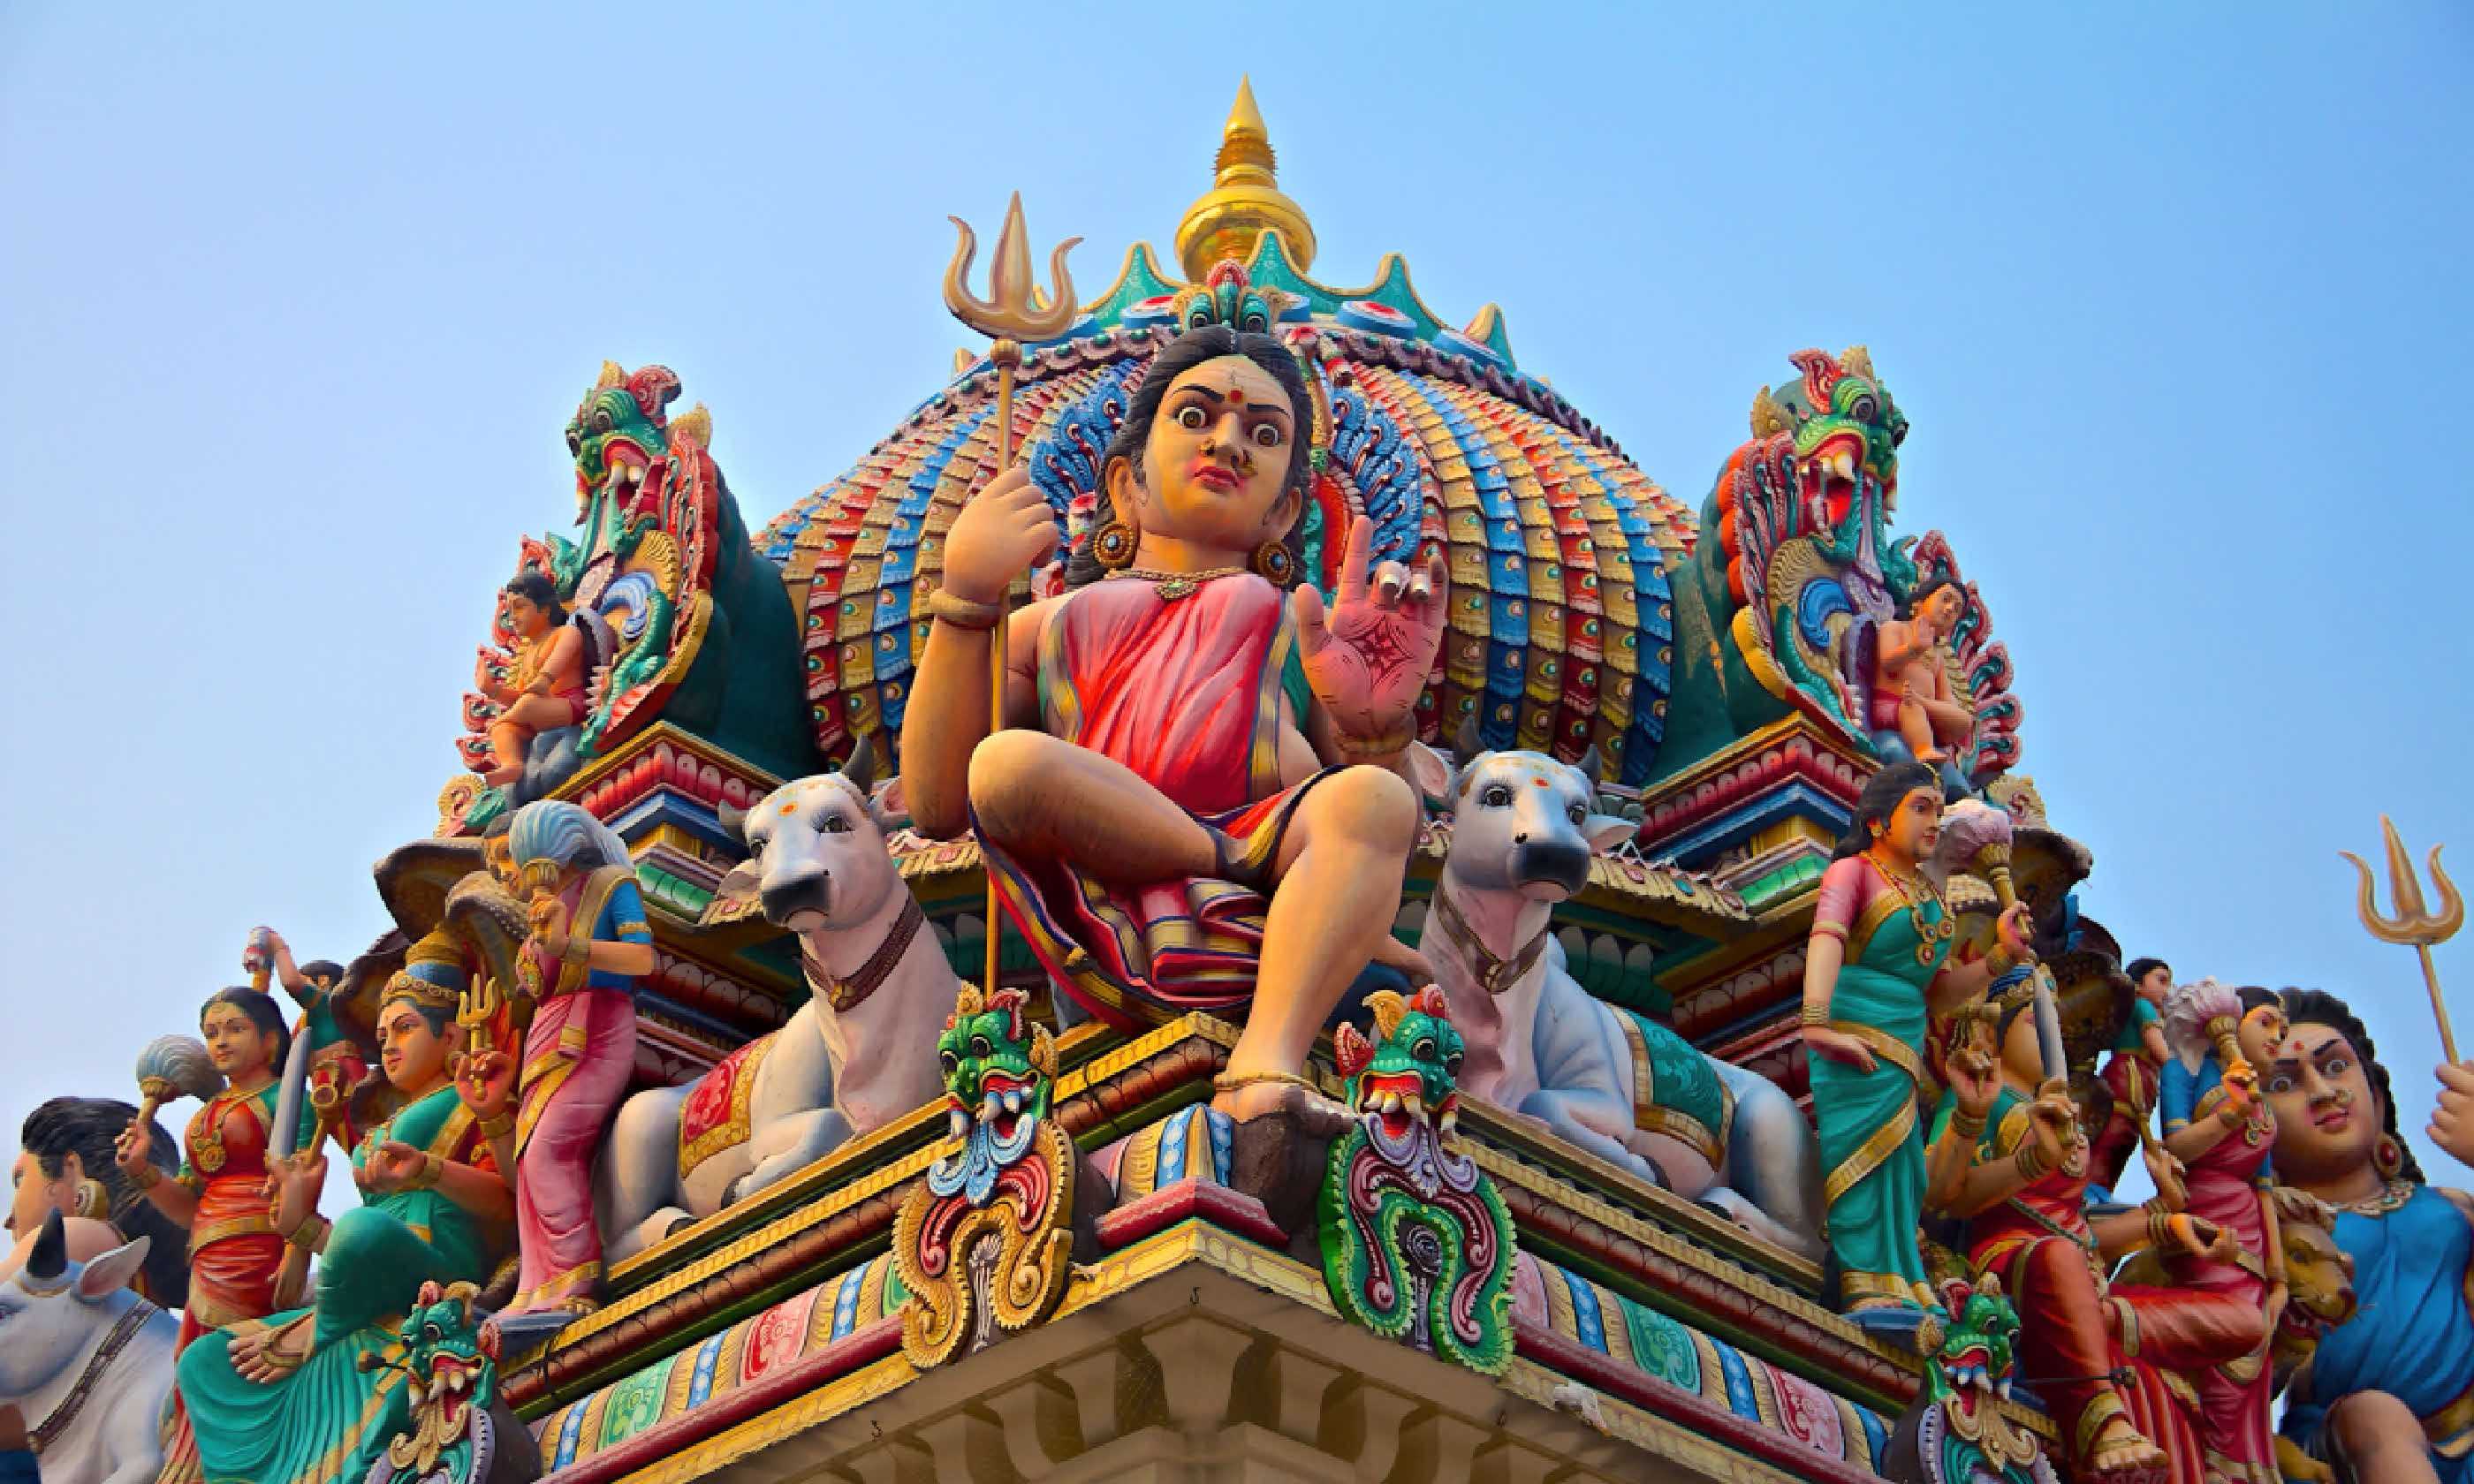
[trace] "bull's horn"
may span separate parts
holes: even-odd
[[[721,826],[734,841],[744,842],[744,826],[750,811],[722,802],[716,807],[716,814]]]
[[[1473,712],[1465,716],[1453,737],[1453,745],[1456,754],[1455,761],[1464,767],[1485,751],[1476,716]]]
[[[859,793],[863,801],[869,795],[874,785],[877,761],[871,734],[862,731],[858,735],[849,758],[839,770],[844,778]]]
[[[43,1226],[26,1260],[23,1273],[28,1278],[48,1281],[59,1278],[64,1270],[67,1260],[64,1222],[56,1207],[48,1212]]]
[[[1600,782],[1603,765],[1599,748],[1593,743],[1573,765],[1581,772],[1593,789]]]

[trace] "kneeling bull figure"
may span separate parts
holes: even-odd
[[[781,1029],[745,1045],[693,1085],[648,1089],[629,1099],[617,1117],[601,1171],[602,1225],[616,1261],[797,1171],[845,1142],[943,1095],[934,1044],[958,993],[956,976],[893,860],[870,798],[875,754],[864,738],[841,772],[787,782],[747,812],[725,811],[725,824],[740,831],[751,854],[719,884],[715,909],[759,902],[766,920],[799,936],[809,998]]]
[[[1626,838],[1634,825],[1594,811],[1595,753],[1576,768],[1533,752],[1489,753],[1465,745],[1468,758],[1455,778],[1450,850],[1419,942],[1467,1044],[1460,1089],[1535,1118],[1576,1146],[1722,1212],[1746,1229],[1805,1257],[1819,1257],[1820,1179],[1814,1136],[1791,1099],[1761,1075],[1705,1055],[1657,1021],[1596,999],[1572,977],[1552,930],[1551,910],[1585,885],[1592,855]]]

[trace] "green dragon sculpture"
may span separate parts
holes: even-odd
[[[1792,712],[1803,712],[1873,754],[1906,755],[1895,728],[1880,725],[1873,703],[1878,631],[1904,614],[1911,598],[1934,577],[1956,577],[1955,564],[1940,533],[1893,539],[1889,531],[1899,493],[1899,451],[1909,426],[1863,347],[1834,356],[1810,348],[1791,355],[1801,379],[1758,391],[1751,413],[1751,439],[1731,453],[1705,503],[1693,555],[1675,572],[1677,611],[1676,682],[1662,755],[1679,768]],[[1952,646],[1953,695],[1977,711],[1977,736],[1950,772],[1972,790],[2017,760],[2017,715],[2006,651],[1988,641],[1989,620],[1973,587],[1962,585],[1967,612]]]
[[[497,1329],[475,1316],[476,1286],[465,1281],[443,1287],[434,1281],[424,1283],[396,1336],[403,1382],[388,1392],[383,1410],[361,1444],[369,1462],[363,1484],[520,1484],[540,1477],[539,1457],[529,1432],[498,1404],[497,1368],[500,1358]],[[388,1367],[388,1351],[364,1357],[364,1367]]]
[[[1939,1286],[1947,1320],[1935,1318],[1939,1336],[1918,1335],[1927,1345],[1926,1388],[1894,1429],[1885,1458],[1884,1477],[1914,1484],[2058,1484],[2035,1436],[2005,1414],[1999,1403],[2011,1394],[2016,1343],[2022,1323],[1995,1275],[1988,1273],[1972,1284],[1964,1279],[1948,1279]]]
[[[475,826],[505,807],[546,793],[581,765],[658,718],[706,738],[781,777],[813,771],[813,742],[809,729],[797,622],[778,569],[753,550],[740,513],[708,449],[713,420],[701,404],[673,419],[665,409],[680,395],[680,379],[667,368],[648,365],[631,373],[608,362],[564,431],[575,467],[578,539],[525,539],[518,567],[547,575],[586,640],[588,703],[578,730],[537,737],[525,778],[503,797],[464,800],[463,818]],[[489,766],[488,728],[497,705],[476,693],[466,697],[462,756],[476,771]],[[499,613],[483,662],[501,679],[514,663],[512,634]]]
[[[1358,1122],[1332,1146],[1317,1207],[1326,1286],[1342,1315],[1371,1330],[1487,1375],[1502,1375],[1511,1360],[1510,1283],[1514,1257],[1514,1226],[1500,1195],[1466,1153],[1449,1144],[1459,1113],[1456,1079],[1465,1050],[1440,990],[1429,986],[1407,997],[1386,991],[1369,996],[1379,1039],[1371,1044],[1349,1024],[1340,1027],[1334,1046]]]
[[[1063,1297],[1078,1237],[1077,1217],[1094,1215],[1082,1163],[1064,1130],[1048,1115],[1057,1058],[1048,1031],[1028,1019],[1028,995],[1019,989],[1000,989],[991,994],[965,983],[936,1046],[948,1092],[952,1137],[959,1145],[937,1159],[897,1209],[892,1238],[897,1272],[909,1295],[903,1310],[903,1348],[914,1366],[926,1370],[1044,1321]]]

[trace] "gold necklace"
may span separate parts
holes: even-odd
[[[1919,872],[1909,878],[1893,872],[1880,858],[1877,849],[1868,849],[1863,855],[1886,886],[1895,890],[1904,900],[1919,942],[1915,953],[1919,965],[1931,965],[1938,955],[1940,945],[1954,937],[1955,922],[1938,889]],[[1940,910],[1938,918],[1928,921],[1925,909],[1928,903]]]
[[[1203,584],[1220,578],[1241,574],[1248,569],[1242,566],[1229,566],[1199,572],[1187,573],[1134,567],[1125,568],[1108,574],[1108,580],[1127,579],[1149,581],[1155,584],[1155,591],[1163,602],[1175,602],[1191,595]]]
[[[2414,1187],[2413,1183],[2400,1179],[2390,1179],[2385,1182],[2382,1191],[2378,1195],[2352,1202],[2331,1203],[2338,1211],[2376,1217],[2389,1213],[2401,1208],[2411,1200]]]

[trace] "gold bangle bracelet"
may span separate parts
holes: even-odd
[[[141,1162],[134,1173],[130,1177],[133,1185],[140,1191],[150,1191],[162,1182],[163,1174],[151,1161]]]
[[[321,1251],[331,1225],[321,1216],[313,1212],[303,1219],[283,1239],[287,1244],[313,1254]]]
[[[1305,1075],[1276,1070],[1260,1070],[1249,1072],[1222,1071],[1213,1078],[1212,1085],[1216,1090],[1231,1090],[1260,1083],[1277,1083],[1297,1086],[1320,1094],[1322,1089],[1319,1084]]]
[[[1389,756],[1405,749],[1414,738],[1414,725],[1405,725],[1392,731],[1366,738],[1360,738],[1333,730],[1332,738],[1335,749],[1346,756],[1363,758]]]
[[[1811,1027],[1826,1027],[1830,1019],[1830,1007],[1825,1004],[1818,1004],[1807,1001],[1802,1005],[1800,1016],[1801,1024]]]
[[[516,1120],[511,1113],[502,1112],[496,1116],[477,1120],[477,1127],[485,1139],[494,1140],[512,1134]]]
[[[1970,1114],[1963,1109],[1953,1108],[1949,1126],[1949,1130],[1972,1143],[1980,1137],[1987,1124],[1987,1118],[1981,1114]]]
[[[2020,1176],[2029,1185],[2041,1179],[2046,1171],[2041,1156],[2031,1141],[2021,1145],[2013,1157],[2014,1166]]]

